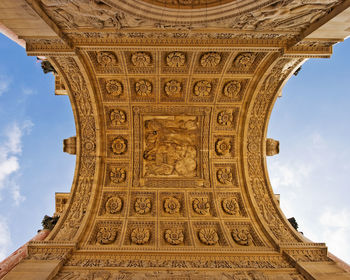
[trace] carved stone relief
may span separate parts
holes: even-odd
[[[66,271],[60,272],[53,280],[80,280],[84,279],[91,280],[95,279],[102,280],[108,280],[112,279],[121,280],[130,280],[134,279],[145,280],[173,280],[177,279],[212,280],[302,280],[307,279],[297,273],[280,272],[273,275],[259,270],[243,270],[234,272],[222,271],[218,272],[194,270],[184,270],[180,271],[176,270],[156,271],[132,271],[128,270],[112,271],[113,272],[100,270],[96,271],[92,270],[89,272],[83,270],[78,272]]]
[[[241,246],[264,246],[263,242],[261,240],[258,236],[253,228],[250,223],[244,222],[226,222],[225,224],[229,231],[230,231],[232,239],[236,245]]]
[[[118,56],[116,52],[110,51],[98,51],[96,52],[90,51],[89,50],[88,55],[95,69],[96,73],[101,74],[113,74],[122,73],[122,69],[119,60]]]
[[[118,187],[127,185],[128,179],[128,164],[126,163],[121,163],[117,164],[108,164],[106,165],[105,184],[106,187]]]
[[[185,198],[183,193],[173,193],[164,192],[160,193],[160,204],[162,208],[161,209],[161,216],[171,217],[175,217],[184,216],[187,212],[185,205]]]
[[[193,222],[193,227],[196,234],[197,241],[197,245],[206,246],[229,246],[226,238],[223,232],[219,223],[217,222]]]
[[[101,202],[101,206],[99,211],[99,215],[117,216],[124,215],[125,209],[126,197],[126,193],[124,192],[105,192],[103,195]]]
[[[151,221],[142,221],[138,222],[134,221],[129,221],[127,227],[123,244],[125,245],[138,246],[154,246],[156,241],[155,234],[155,223]]]
[[[142,182],[147,185],[159,184],[171,186],[196,186],[200,183],[209,180],[209,176],[207,167],[202,169],[203,163],[208,164],[208,155],[203,155],[201,151],[208,145],[208,126],[210,109],[199,107],[160,107],[156,108],[144,107],[134,107],[134,128],[136,133],[134,147],[138,151],[138,146],[142,143],[140,155],[134,154],[134,180],[140,180],[135,186]],[[204,141],[200,140],[201,136]]]
[[[224,217],[232,217],[230,216],[239,217],[246,217],[247,215],[243,202],[243,200],[240,193],[236,192],[218,192],[217,195],[219,199],[220,205],[221,210]]]
[[[192,241],[190,237],[188,223],[175,220],[173,221],[162,221],[160,224],[160,245],[163,246],[169,246],[173,247],[174,246],[179,247],[184,246],[188,246],[192,245]]]
[[[109,246],[118,243],[120,239],[120,232],[122,224],[122,222],[118,221],[101,221],[97,223],[96,224],[89,242],[92,245],[96,245]]]
[[[129,213],[130,216],[136,216],[140,217],[155,216],[156,214],[156,194],[153,192],[132,192],[131,197],[131,201]]]
[[[239,107],[217,107],[215,112],[216,116],[216,121],[214,125],[215,129],[218,130],[236,130],[238,123],[237,124],[239,112]]]

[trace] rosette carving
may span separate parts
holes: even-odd
[[[166,58],[166,62],[169,67],[173,67],[175,68],[184,66],[184,65],[186,61],[186,57],[184,53],[182,52],[172,52],[168,54]]]
[[[100,52],[98,52],[96,58],[99,65],[104,67],[109,66],[113,66],[117,64],[117,59],[114,53],[110,52],[102,51]]]
[[[126,153],[127,151],[127,141],[124,137],[120,136],[119,136],[115,138],[114,138],[111,145],[112,152],[116,155],[121,155]]]
[[[232,144],[230,140],[228,139],[218,139],[215,144],[215,150],[218,155],[222,156],[227,155],[231,152],[232,146]]]
[[[232,183],[233,177],[232,171],[231,168],[219,168],[217,171],[217,180],[222,184],[227,184]]]
[[[195,198],[193,201],[192,205],[194,210],[197,214],[204,215],[205,215],[209,214],[210,208],[210,204],[208,200],[208,198]]]
[[[97,233],[96,239],[98,243],[103,244],[109,244],[113,243],[116,239],[117,235],[117,228],[115,227],[100,227]]]
[[[142,245],[148,242],[150,238],[150,232],[148,229],[142,228],[137,228],[133,230],[132,231],[130,237],[132,242],[138,245]]]
[[[167,96],[172,96],[180,94],[182,87],[180,82],[175,80],[170,80],[172,81],[168,81],[165,85],[164,90]]]
[[[234,80],[227,83],[226,84],[224,88],[223,93],[226,97],[233,98],[238,98],[241,90],[241,83],[238,81],[237,81]]]
[[[235,242],[240,245],[247,246],[251,245],[252,243],[252,237],[249,230],[245,228],[246,229],[236,229],[232,231],[232,236]]]
[[[164,201],[164,208],[165,212],[169,213],[170,214],[174,214],[179,213],[181,205],[179,201],[179,200],[174,197],[169,197],[171,198],[166,198]]]
[[[115,214],[121,211],[123,203],[122,202],[121,198],[117,196],[112,196],[114,197],[109,198],[106,203],[105,206],[106,212],[109,214]]]
[[[218,124],[224,126],[228,126],[232,125],[233,121],[233,114],[231,112],[227,111],[222,111],[218,113],[217,120]]]
[[[219,53],[215,52],[209,52],[207,53],[206,53],[201,56],[200,63],[202,66],[207,68],[211,67],[215,67],[219,64],[221,60],[221,56]]]
[[[135,91],[138,96],[149,96],[152,92],[152,85],[150,81],[146,80],[140,80],[135,83]]]
[[[238,55],[234,61],[235,66],[239,68],[243,68],[246,69],[250,68],[254,61],[256,57],[256,54],[248,52],[249,53],[242,53]]]
[[[198,96],[203,97],[209,96],[211,92],[212,86],[210,82],[205,80],[201,80],[196,83],[194,87],[194,95]]]
[[[124,168],[120,168],[114,167],[110,172],[109,176],[111,181],[114,183],[121,183],[125,181],[126,179],[126,170]]]
[[[108,94],[112,95],[113,96],[117,96],[115,97],[122,95],[123,91],[123,87],[121,83],[117,80],[109,80],[107,81],[105,86]]]
[[[183,243],[184,239],[184,234],[182,229],[167,229],[166,231],[165,229],[164,237],[166,241],[167,242],[172,245],[178,245],[182,243]]]
[[[240,207],[236,197],[230,197],[232,198],[227,198],[222,201],[222,207],[224,211],[228,214],[236,216],[239,216],[240,214]]]
[[[199,231],[198,235],[201,242],[207,245],[214,245],[218,243],[219,239],[219,237],[216,230],[212,228],[203,228]]]
[[[131,60],[132,64],[137,67],[146,67],[150,65],[151,63],[151,59],[150,55],[144,52],[137,52],[133,54],[132,53]]]
[[[117,126],[115,125],[120,125],[126,122],[126,113],[124,111],[117,109],[112,109],[110,112],[110,120],[112,125]]]
[[[148,198],[137,198],[134,205],[135,212],[138,214],[142,214],[141,215],[149,213],[151,211],[152,203],[151,205],[151,200]]]

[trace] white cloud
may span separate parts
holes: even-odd
[[[19,125],[16,122],[9,126],[5,130],[4,136],[0,143],[0,190],[5,188],[10,188],[10,191],[15,202],[17,204],[24,200],[24,197],[20,193],[20,189],[15,180],[11,179],[12,175],[19,171],[20,167],[19,158],[22,152],[22,139],[23,135],[29,133],[33,125],[32,121],[26,121]]]
[[[334,254],[338,257],[345,260],[345,261],[349,262],[350,258],[350,210],[345,208],[339,210],[335,209],[326,208],[322,214],[319,218],[319,222],[322,226],[322,238],[327,241],[327,245],[330,252]]]
[[[9,228],[5,219],[1,216],[0,217],[0,261],[1,261],[8,256],[9,252],[10,251],[8,251],[11,244],[11,237],[10,233]]]
[[[9,86],[11,82],[11,81],[8,77],[4,75],[0,75],[0,96],[5,92],[7,91]]]

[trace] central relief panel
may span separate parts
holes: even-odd
[[[133,187],[152,187],[156,188],[169,187],[210,187],[209,174],[209,125],[211,108],[207,107],[140,107],[133,107],[134,145]]]

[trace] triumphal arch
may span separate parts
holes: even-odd
[[[68,94],[75,117],[76,135],[64,141],[64,150],[76,156],[76,169],[70,194],[56,194],[56,215],[60,217],[55,227],[43,241],[32,241],[28,247],[28,256],[6,275],[4,279],[104,279],[200,279],[255,280],[350,279],[349,274],[335,261],[329,257],[325,243],[313,243],[295,230],[282,213],[269,182],[265,158],[278,152],[278,141],[265,138],[271,110],[284,84],[306,59],[316,57],[330,57],[333,45],[350,35],[350,0],[53,0],[1,0],[1,22],[18,42],[25,44],[27,53],[42,58],[55,74],[56,94]]]

